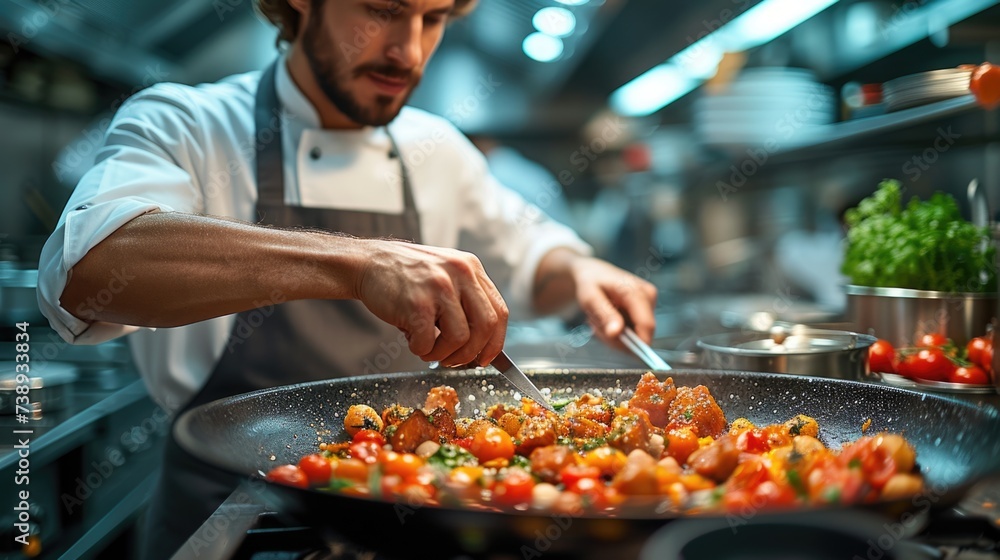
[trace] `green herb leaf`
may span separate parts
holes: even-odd
[[[459,446],[452,444],[443,444],[436,452],[427,459],[428,464],[442,466],[449,469],[461,466],[473,466],[478,465],[478,461],[470,452]]]

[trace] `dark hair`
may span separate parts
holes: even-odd
[[[254,0],[254,6],[257,12],[278,28],[279,32],[278,42],[292,42],[297,34],[300,18],[300,14],[288,4],[287,0]],[[451,15],[453,17],[462,17],[470,13],[475,7],[477,0],[456,0]],[[315,7],[321,5],[323,0],[312,0]]]

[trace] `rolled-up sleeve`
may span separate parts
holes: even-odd
[[[60,299],[72,269],[89,251],[123,225],[140,215],[153,211],[198,212],[203,202],[200,189],[193,169],[198,144],[193,136],[193,117],[185,107],[181,92],[163,84],[139,93],[121,108],[109,126],[93,167],[81,179],[71,196],[54,231],[46,242],[39,259],[38,301],[40,309],[63,339],[73,344],[95,344],[136,331],[138,327],[100,322],[84,321],[62,306]],[[98,303],[102,294],[94,294]]]
[[[536,272],[541,261],[549,252],[557,248],[568,248],[580,254],[589,256],[594,251],[573,230],[553,220],[538,206],[527,201],[519,194],[504,186],[489,173],[484,157],[470,145],[471,151],[464,155],[464,180],[466,197],[462,210],[463,227],[459,243],[460,248],[477,254],[494,282],[502,292],[514,319],[534,316],[532,304]],[[560,188],[557,183],[550,188]]]

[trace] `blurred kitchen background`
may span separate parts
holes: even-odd
[[[472,16],[453,23],[411,103],[449,118],[487,152],[496,174],[545,210],[576,228],[601,256],[654,282],[661,291],[657,345],[678,362],[691,363],[697,335],[764,320],[838,324],[845,308],[839,272],[843,211],[874,191],[881,178],[899,178],[909,193],[925,197],[938,190],[954,194],[968,217],[967,186],[976,179],[993,209],[1000,209],[1000,135],[997,112],[980,109],[968,91],[968,72],[958,65],[1000,61],[1000,2],[993,0],[481,0]],[[0,5],[0,341],[0,360],[13,360],[14,321],[30,321],[38,372],[49,370],[49,401],[38,406],[39,426],[51,432],[32,456],[39,471],[31,490],[51,494],[35,503],[36,531],[47,550],[94,556],[128,549],[168,421],[150,403],[130,364],[126,340],[79,348],[63,345],[38,313],[32,290],[39,252],[80,175],[90,164],[110,117],[129,95],[160,80],[195,84],[263,67],[275,56],[275,31],[253,13],[251,0],[4,0]],[[512,342],[549,332],[576,349],[588,339],[572,317],[513,328]],[[577,352],[576,358],[596,366],[629,360]],[[0,508],[0,532],[11,531],[10,508]],[[13,466],[14,453],[0,454],[0,472]],[[11,548],[12,538],[1,536],[0,553]],[[0,416],[2,431],[12,416]]]

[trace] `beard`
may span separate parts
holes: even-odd
[[[352,121],[365,126],[385,126],[396,117],[420,81],[421,76],[414,71],[387,64],[368,63],[351,68],[347,60],[337,54],[333,39],[325,33],[322,17],[312,17],[308,23],[303,36],[303,45],[306,58],[318,84],[331,103]],[[362,78],[371,71],[393,78],[407,79],[412,83],[402,96],[375,95],[372,99],[362,99],[348,90],[347,85],[351,80]],[[315,9],[314,14],[318,15],[323,11]]]

